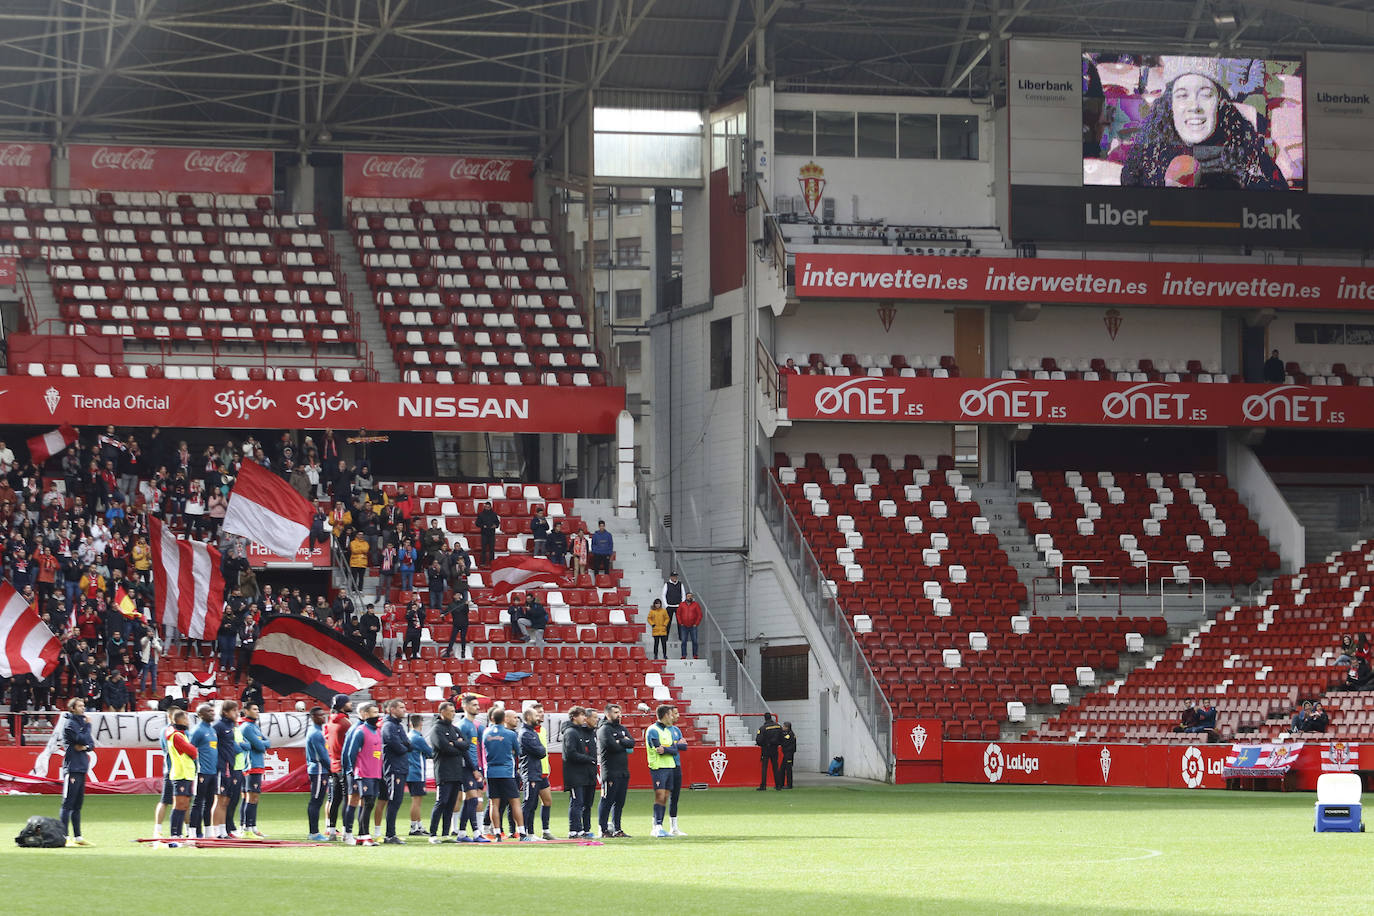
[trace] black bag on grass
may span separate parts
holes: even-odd
[[[66,832],[59,820],[51,817],[32,816],[14,840],[18,846],[28,848],[60,848],[66,845]]]

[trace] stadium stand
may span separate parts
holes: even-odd
[[[1215,702],[1218,711],[1217,730],[1221,740],[1272,741],[1290,733],[1290,716],[1302,700],[1322,699],[1332,718],[1322,740],[1368,740],[1374,737],[1374,717],[1367,710],[1371,692],[1338,692],[1348,669],[1334,665],[1342,635],[1374,630],[1374,607],[1364,602],[1374,585],[1374,545],[1363,540],[1349,549],[1275,581],[1254,605],[1230,606],[1142,667],[1092,693],[1027,735],[1045,740],[1208,741],[1208,734],[1174,734],[1183,702],[1189,698]]]
[[[809,374],[821,374],[841,376],[883,376],[932,378],[956,378],[961,375],[953,356],[948,355],[914,354],[907,356],[899,354],[825,354],[813,352],[804,356],[783,353],[778,368],[784,370],[789,359],[794,360],[795,367]]]
[[[1164,635],[1161,618],[1103,617],[1052,617],[1031,619],[1022,612],[1028,595],[950,456],[940,456],[930,471],[918,455],[904,455],[898,468],[887,455],[873,455],[863,467],[852,454],[841,454],[830,460],[810,452],[794,463],[785,453],[775,456],[775,473],[789,505],[856,630],[865,653],[897,716],[932,716],[946,720],[949,738],[998,739],[1002,722],[1023,716],[1026,705],[1047,705],[1059,699],[1051,685],[1079,684],[1081,668],[1116,670],[1127,631]]]
[[[411,201],[358,197],[349,202],[352,234],[398,365],[406,381],[519,385],[603,385],[608,382],[581,315],[580,304],[554,247],[547,220],[528,217],[529,204],[467,201]]]

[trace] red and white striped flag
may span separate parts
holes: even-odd
[[[43,622],[35,609],[7,582],[0,581],[0,645],[4,646],[0,654],[0,676],[9,678],[31,673],[41,679],[47,677],[56,669],[61,649],[59,640]]]
[[[544,558],[522,555],[513,555],[496,559],[491,566],[491,579],[493,586],[493,597],[499,597],[513,590],[537,583],[564,586],[570,585],[572,580],[567,568]]]
[[[37,465],[41,465],[51,457],[61,452],[78,438],[78,430],[69,424],[63,424],[50,432],[29,439],[27,443],[32,461]]]
[[[220,552],[213,547],[202,542],[178,540],[168,528],[155,518],[149,518],[155,589],[155,620],[163,626],[173,626],[188,639],[211,640],[217,637],[223,610],[224,584],[220,570]]]
[[[223,525],[226,532],[243,536],[265,547],[279,556],[289,559],[293,558],[309,533],[314,507],[282,479],[254,462],[244,461],[241,466],[230,496]]]

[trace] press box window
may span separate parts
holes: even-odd
[[[732,347],[731,318],[728,317],[711,322],[709,326],[710,360],[710,388],[713,390],[730,387],[732,383]]]
[[[979,160],[979,145],[978,141],[979,121],[978,116],[966,115],[940,115],[940,158],[946,160]]]
[[[774,114],[775,155],[800,155],[809,156],[813,155],[813,116],[811,111],[776,110]]]
[[[899,115],[899,143],[900,159],[936,159],[938,155],[938,120],[936,115],[912,114]]]
[[[897,142],[896,116],[892,114],[860,112],[857,117],[858,156],[870,158],[895,158]]]
[[[855,116],[853,112],[829,112],[819,111],[815,113],[816,156],[851,157],[855,156]]]
[[[761,649],[760,688],[763,699],[767,701],[806,700],[809,696],[808,676],[809,672],[809,650],[806,645],[799,646],[773,647]]]

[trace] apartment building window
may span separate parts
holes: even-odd
[[[617,203],[617,216],[636,216],[641,214],[644,201],[638,198],[621,199]]]
[[[636,288],[631,290],[617,290],[616,295],[616,320],[638,319],[642,318],[642,292]]]
[[[683,262],[683,237],[680,235],[673,235],[671,242],[671,249],[670,260],[672,266],[680,267]]]
[[[732,322],[730,316],[710,322],[709,328],[709,362],[710,386],[712,390],[730,387],[732,383]]]
[[[640,267],[642,262],[641,237],[628,237],[616,240],[616,263],[618,267]]]
[[[610,248],[608,240],[595,240],[593,243],[593,261],[594,267],[603,269],[611,267],[610,256]]]
[[[616,343],[618,361],[621,367],[627,371],[640,371],[642,367],[642,342],[637,340]]]

